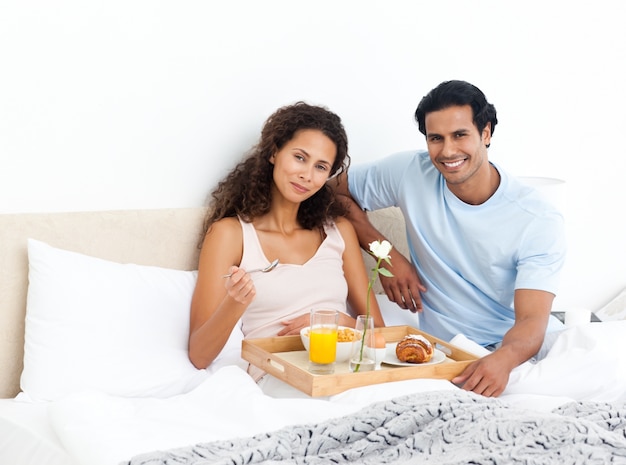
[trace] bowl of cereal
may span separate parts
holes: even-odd
[[[354,329],[349,327],[342,326],[338,326],[338,337],[336,357],[336,362],[345,362],[349,359],[353,341],[355,337]],[[309,327],[304,327],[300,332],[302,342],[307,352],[309,351]]]

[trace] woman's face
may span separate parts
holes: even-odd
[[[275,185],[281,194],[287,199],[296,203],[300,203],[309,198],[321,189],[330,176],[332,167],[335,160],[337,151],[334,142],[320,131],[315,129],[304,129],[296,132],[293,138],[271,157],[270,161],[274,166],[273,176]]]

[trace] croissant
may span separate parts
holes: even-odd
[[[396,346],[396,356],[401,362],[414,363],[416,364],[423,363],[430,361],[434,353],[434,349],[431,343],[427,339],[420,335],[415,334],[411,334],[404,337]]]

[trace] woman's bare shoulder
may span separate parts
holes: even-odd
[[[210,225],[205,235],[203,243],[203,247],[207,245],[221,247],[229,247],[232,245],[240,245],[242,241],[243,235],[242,229],[238,219],[233,217],[227,217],[219,220]]]
[[[354,234],[355,230],[352,224],[349,220],[344,217],[338,217],[334,219],[334,222],[337,227],[342,234],[351,233],[349,234]]]
[[[210,226],[205,236],[202,248],[201,259],[205,256],[210,255],[212,260],[224,259],[224,262],[229,264],[238,263],[237,258],[240,262],[243,248],[243,234],[241,226],[237,218],[228,217],[218,220]]]
[[[225,217],[213,223],[208,229],[207,234],[214,234],[218,235],[227,234],[231,234],[241,232],[241,226],[238,219],[234,217]]]
[[[347,248],[355,248],[359,249],[360,247],[357,234],[355,229],[351,222],[347,219],[343,217],[338,217],[335,221],[336,226],[345,243]]]

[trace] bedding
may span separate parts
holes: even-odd
[[[79,465],[106,465],[125,463],[157,463],[169,454],[190,452],[197,445],[219,451],[225,443],[243,447],[245,437],[253,446],[259,434],[270,441],[289,430],[304,431],[309,427],[322,432],[331,424],[337,429],[352,423],[366,409],[390,408],[395,403],[402,405],[404,396],[421,407],[403,414],[407,420],[437,404],[439,398],[460,411],[467,407],[467,415],[485,408],[484,403],[496,418],[524,420],[532,431],[544,430],[546,446],[558,448],[573,440],[560,438],[558,429],[547,435],[553,424],[561,424],[564,417],[570,427],[585,428],[599,438],[609,440],[625,428],[623,405],[626,400],[625,362],[619,360],[626,349],[626,321],[594,324],[565,330],[546,359],[535,364],[524,365],[516,369],[509,387],[499,399],[474,399],[446,380],[419,379],[361,387],[325,399],[272,397],[264,392],[235,361],[235,351],[231,352],[232,359],[211,372],[201,384],[189,392],[167,398],[125,397],[94,391],[75,393],[60,400],[47,402],[49,424],[66,454]],[[430,418],[423,426],[428,432],[454,427],[453,417]],[[596,419],[585,415],[585,411],[590,408],[610,421],[614,431],[603,432],[589,423]],[[495,431],[486,419],[477,416],[472,431],[483,431],[478,422],[483,421],[488,431]],[[463,438],[473,444],[479,457],[478,444],[470,438]],[[598,449],[596,443],[580,450]],[[613,363],[615,368],[605,374],[606,367]],[[589,463],[564,460],[558,463]],[[587,358],[579,357],[583,350],[589,354]],[[530,452],[520,447],[519,454]],[[345,443],[347,449],[358,445]],[[621,463],[616,455],[613,463]],[[421,436],[417,430],[412,438]],[[182,461],[169,463],[195,463]]]
[[[29,281],[25,327],[24,367],[21,378],[21,390],[36,400],[55,400],[77,391],[96,388],[114,394],[126,396],[136,395],[168,397],[196,387],[205,374],[192,365],[187,354],[190,303],[196,281],[196,272],[113,262],[53,247],[41,241],[28,239]]]
[[[626,321],[591,323],[562,331],[547,358],[535,364],[526,363],[514,370],[507,389],[499,399],[484,399],[466,393],[446,380],[420,379],[366,386],[321,399],[312,399],[274,378],[259,386],[246,373],[247,364],[240,357],[242,334],[237,326],[219,357],[207,370],[195,370],[185,356],[188,301],[195,277],[197,235],[204,212],[201,208],[178,210],[56,214],[0,215],[0,351],[0,393],[10,399],[0,399],[0,463],[14,465],[109,465],[125,463],[157,463],[176,454],[189,455],[195,450],[218,455],[225,453],[225,444],[240,451],[257,449],[259,437],[269,452],[279,442],[299,454],[297,447],[332,442],[368,461],[367,449],[359,448],[400,424],[422,425],[388,448],[388,454],[414,454],[406,444],[418,444],[421,437],[454,432],[450,447],[464,445],[478,457],[491,459],[504,447],[521,455],[533,451],[502,433],[533,425],[522,439],[537,445],[535,432],[546,432],[541,441],[555,451],[571,443],[581,455],[589,451],[618,463],[623,461],[624,404],[626,396]],[[378,297],[387,324],[418,326],[418,317]],[[404,234],[400,219],[391,210],[379,214],[380,229],[400,245]],[[377,433],[337,437],[332,431],[352,431],[352,425],[364,417]],[[459,334],[453,343],[483,356],[484,350]],[[444,463],[441,452],[418,457],[419,463]],[[19,387],[23,346],[27,353],[21,393]],[[564,424],[589,434],[561,435]],[[467,424],[480,440],[459,434]],[[323,460],[310,453],[300,458],[303,463]],[[488,420],[499,417],[497,428]],[[107,353],[117,353],[113,364]],[[146,376],[132,376],[145,369]],[[312,430],[316,434],[300,442]],[[603,445],[589,442],[596,437]]]
[[[0,399],[0,463],[8,465],[27,465],[34,464],[57,465],[76,465],[59,440],[48,418],[47,405],[43,403],[34,403],[26,400]]]
[[[592,464],[626,463],[626,404],[619,406],[594,403],[569,403],[550,413],[539,413],[512,407],[498,400],[459,390],[413,394],[374,404],[356,413],[317,424],[283,428],[277,431],[244,438],[198,444],[165,452],[144,454],[122,463],[130,465],[186,464],[190,465],[223,464],[297,463],[302,464],[347,464],[430,463],[453,465],[473,463],[576,463]]]

